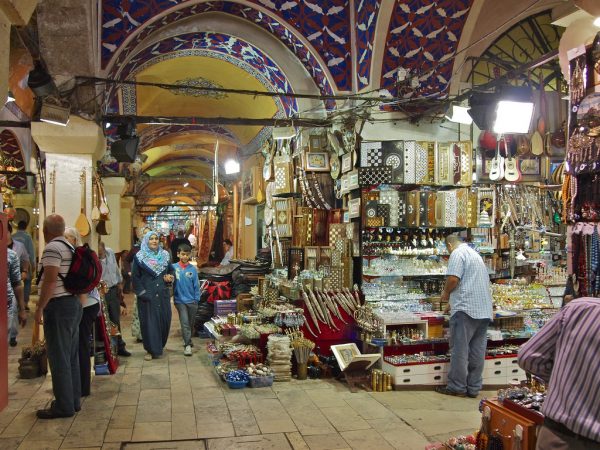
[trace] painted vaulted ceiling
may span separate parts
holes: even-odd
[[[464,50],[484,51],[471,46],[484,41],[488,33],[517,22],[519,13],[531,14],[559,1],[541,0],[535,12],[518,0],[323,0],[101,0],[99,22],[99,66],[104,76],[112,79],[275,92],[290,92],[329,95],[387,90],[395,97],[414,100],[447,98],[462,75],[458,53],[463,57],[473,53]],[[230,117],[262,118],[297,117],[316,110],[322,115],[342,105],[330,99],[318,103],[290,97],[256,97],[181,88],[167,90],[150,86],[112,85],[107,90],[104,100],[105,112],[145,116]],[[269,128],[250,126],[170,126],[148,125],[137,129],[141,139],[141,149],[148,157],[142,168],[147,175],[161,177],[160,186],[164,188],[166,177],[192,171],[202,176],[209,174],[216,139],[225,155],[234,157],[241,152],[248,154],[256,151],[269,134]],[[398,80],[400,68],[417,76],[419,85],[407,91],[400,90]]]

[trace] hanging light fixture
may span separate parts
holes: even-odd
[[[528,133],[530,128],[534,110],[531,87],[506,87],[501,92],[496,107],[496,117],[493,129],[494,132],[503,134],[508,133]]]
[[[451,112],[451,116],[445,115],[446,119],[452,122],[469,125],[472,124],[473,120],[468,111],[469,111],[470,107],[452,104],[449,112]]]
[[[230,159],[224,163],[225,172],[227,175],[239,173],[240,171],[240,164],[236,160]]]

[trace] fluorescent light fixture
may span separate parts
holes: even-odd
[[[230,159],[226,161],[224,165],[226,175],[227,174],[235,174],[240,172],[240,163],[232,159]]]
[[[64,126],[68,125],[70,113],[70,108],[60,106],[45,102],[43,102],[40,113],[40,121],[57,125]]]
[[[452,116],[445,115],[446,119],[452,122],[469,125],[472,124],[473,120],[471,116],[470,116],[468,112],[470,108],[462,106],[456,105],[452,105]]]
[[[10,102],[14,102],[15,100],[15,98],[11,91],[9,91],[7,97],[5,104],[9,103]]]
[[[596,20],[593,21],[593,25],[597,27],[600,27],[600,16],[594,19]]]
[[[189,182],[186,181],[183,185],[184,188],[189,186]]]
[[[524,102],[500,100],[498,104],[496,112],[496,119],[493,130],[496,133],[528,133],[529,131],[534,109],[534,104],[531,102]]]
[[[296,136],[296,129],[292,126],[289,126],[285,127],[274,127],[272,132],[273,138],[273,139],[278,140],[290,139]]]

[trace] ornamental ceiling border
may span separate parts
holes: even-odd
[[[183,56],[205,56],[223,60],[230,63],[252,75],[270,92],[291,92],[292,88],[284,73],[270,57],[256,47],[240,38],[222,33],[200,32],[173,36],[164,39],[143,49],[128,61],[119,71],[119,76],[125,79],[133,79],[135,75],[154,64]],[[287,97],[273,97],[274,102],[283,117],[292,117],[298,113],[298,106],[295,98]],[[135,89],[134,85],[122,85],[124,114],[137,114]],[[114,85],[108,92],[109,99],[115,99],[115,89]],[[110,101],[109,105],[114,108],[114,102]]]
[[[274,17],[264,13],[250,6],[228,1],[224,1],[197,3],[181,9],[170,12],[159,19],[142,27],[148,21],[158,13],[167,10],[172,6],[171,2],[158,0],[152,2],[152,6],[156,7],[160,10],[142,22],[137,22],[136,27],[126,31],[122,37],[112,39],[118,44],[109,44],[104,41],[104,37],[110,27],[105,24],[112,23],[117,24],[122,22],[124,17],[131,19],[128,12],[121,11],[121,18],[114,14],[102,14],[102,40],[101,47],[103,68],[110,67],[108,77],[115,79],[119,68],[124,64],[132,50],[153,32],[161,28],[192,16],[210,12],[222,12],[248,21],[259,26],[280,40],[298,58],[310,75],[322,95],[334,95],[333,88],[327,75],[327,71],[334,78],[331,68],[325,69],[307,46],[284,24]],[[325,105],[328,110],[334,110],[336,106],[335,100],[326,100]],[[129,38],[132,30],[138,31],[121,49],[122,44]],[[351,76],[344,76],[345,83],[351,83]],[[120,52],[114,61],[114,53],[120,48]],[[105,51],[111,57],[105,62]],[[262,0],[262,4],[271,0]],[[346,64],[351,69],[352,64]]]
[[[386,89],[395,97],[400,96],[397,80],[397,72],[399,68],[404,68],[418,75],[420,86],[402,96],[406,98],[444,98],[448,95],[454,64],[454,59],[465,23],[474,0],[397,0],[388,29],[380,82],[381,88]]]
[[[219,136],[223,136],[239,147],[242,145],[236,135],[227,128],[219,125],[205,124],[197,124],[195,125],[176,125],[150,126],[144,129],[140,134],[140,151],[143,152],[154,147],[155,142],[163,137],[182,134],[195,134],[204,133]]]
[[[376,26],[381,4],[381,0],[359,0],[355,1],[356,35],[357,82],[359,91],[369,86],[371,80],[371,76],[373,52],[373,44],[375,37]]]

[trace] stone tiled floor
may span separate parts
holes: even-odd
[[[165,359],[143,361],[144,349],[130,337],[130,316],[123,319],[124,335],[133,354],[131,358],[122,358],[118,373],[112,376],[97,376],[93,379],[92,395],[83,402],[81,411],[72,418],[49,420],[36,420],[35,410],[44,407],[52,398],[50,377],[30,380],[19,380],[17,369],[21,346],[30,340],[31,324],[20,333],[18,347],[9,349],[9,405],[0,415],[0,449],[62,449],[77,448],[114,450],[119,449],[297,449],[423,449],[429,442],[438,441],[450,436],[474,431],[479,425],[478,399],[445,397],[430,391],[372,393],[362,392],[351,394],[344,384],[331,380],[312,380],[277,383],[271,388],[231,390],[217,379],[204,348],[205,341],[195,338],[195,353],[191,358],[183,356],[177,315],[174,311],[170,339],[167,345]]]

